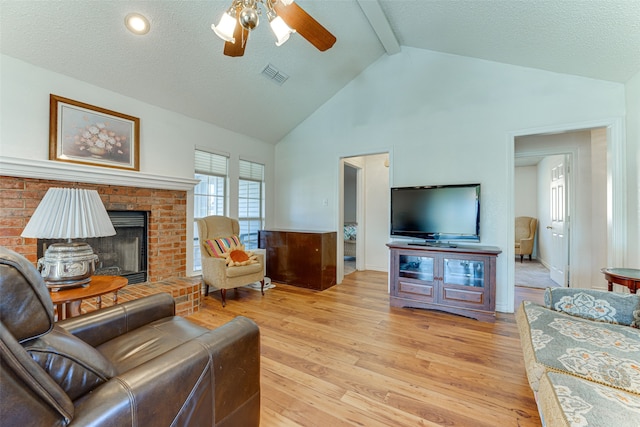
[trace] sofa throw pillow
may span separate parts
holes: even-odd
[[[559,288],[546,288],[544,296],[545,304],[548,308],[575,316],[597,321],[630,326],[637,328],[640,326],[640,294],[626,294],[601,290],[589,289]]]
[[[210,240],[206,240],[205,245],[204,245],[209,255],[213,257],[224,258],[227,251],[231,248],[235,247],[240,246],[240,241],[238,236],[232,236]]]

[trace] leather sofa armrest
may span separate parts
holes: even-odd
[[[85,425],[117,426],[132,425],[132,420],[138,425],[169,425],[258,426],[260,418],[260,339],[258,326],[248,318],[238,317],[228,323],[112,379],[84,397],[75,402],[75,416],[70,426]]]
[[[126,302],[79,316],[59,321],[58,325],[77,337],[94,347],[123,334],[157,320],[175,315],[175,301],[169,293],[162,293]]]

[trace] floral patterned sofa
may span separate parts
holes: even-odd
[[[580,427],[588,426],[601,427],[607,426],[626,427],[640,427],[640,328],[640,295],[591,290],[559,288],[548,288],[545,292],[545,307],[525,300],[518,309],[516,315],[529,383],[535,395],[543,423],[547,427],[565,426]]]

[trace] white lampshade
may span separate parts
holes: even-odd
[[[50,188],[47,192],[35,211],[21,235],[23,237],[47,239],[62,239],[91,238],[115,235],[116,233],[106,210],[96,190],[64,188]]]
[[[222,16],[218,25],[219,26],[211,25],[211,29],[223,40],[228,42],[235,43],[234,33],[237,20],[226,11]]]
[[[270,20],[270,25],[272,30],[275,35],[277,40],[275,44],[276,46],[280,46],[288,40],[291,33],[295,32],[295,30],[291,29],[284,21],[281,17],[277,16]]]

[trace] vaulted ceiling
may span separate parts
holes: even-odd
[[[223,43],[210,29],[230,4],[231,0],[190,1],[164,0],[147,1],[77,0],[43,1],[21,0],[0,0],[0,53],[28,62],[157,106],[271,143],[278,141],[382,55],[393,54],[405,46],[623,83],[640,71],[640,0],[300,0],[296,2],[337,37],[336,45],[321,53],[296,33],[282,46],[276,47],[266,19],[251,34],[243,57],[233,58],[222,55]],[[124,17],[131,12],[143,13],[151,22],[151,31],[142,37],[131,34],[124,27]],[[280,86],[260,74],[269,63],[290,78]],[[92,99],[79,99],[90,104]]]

